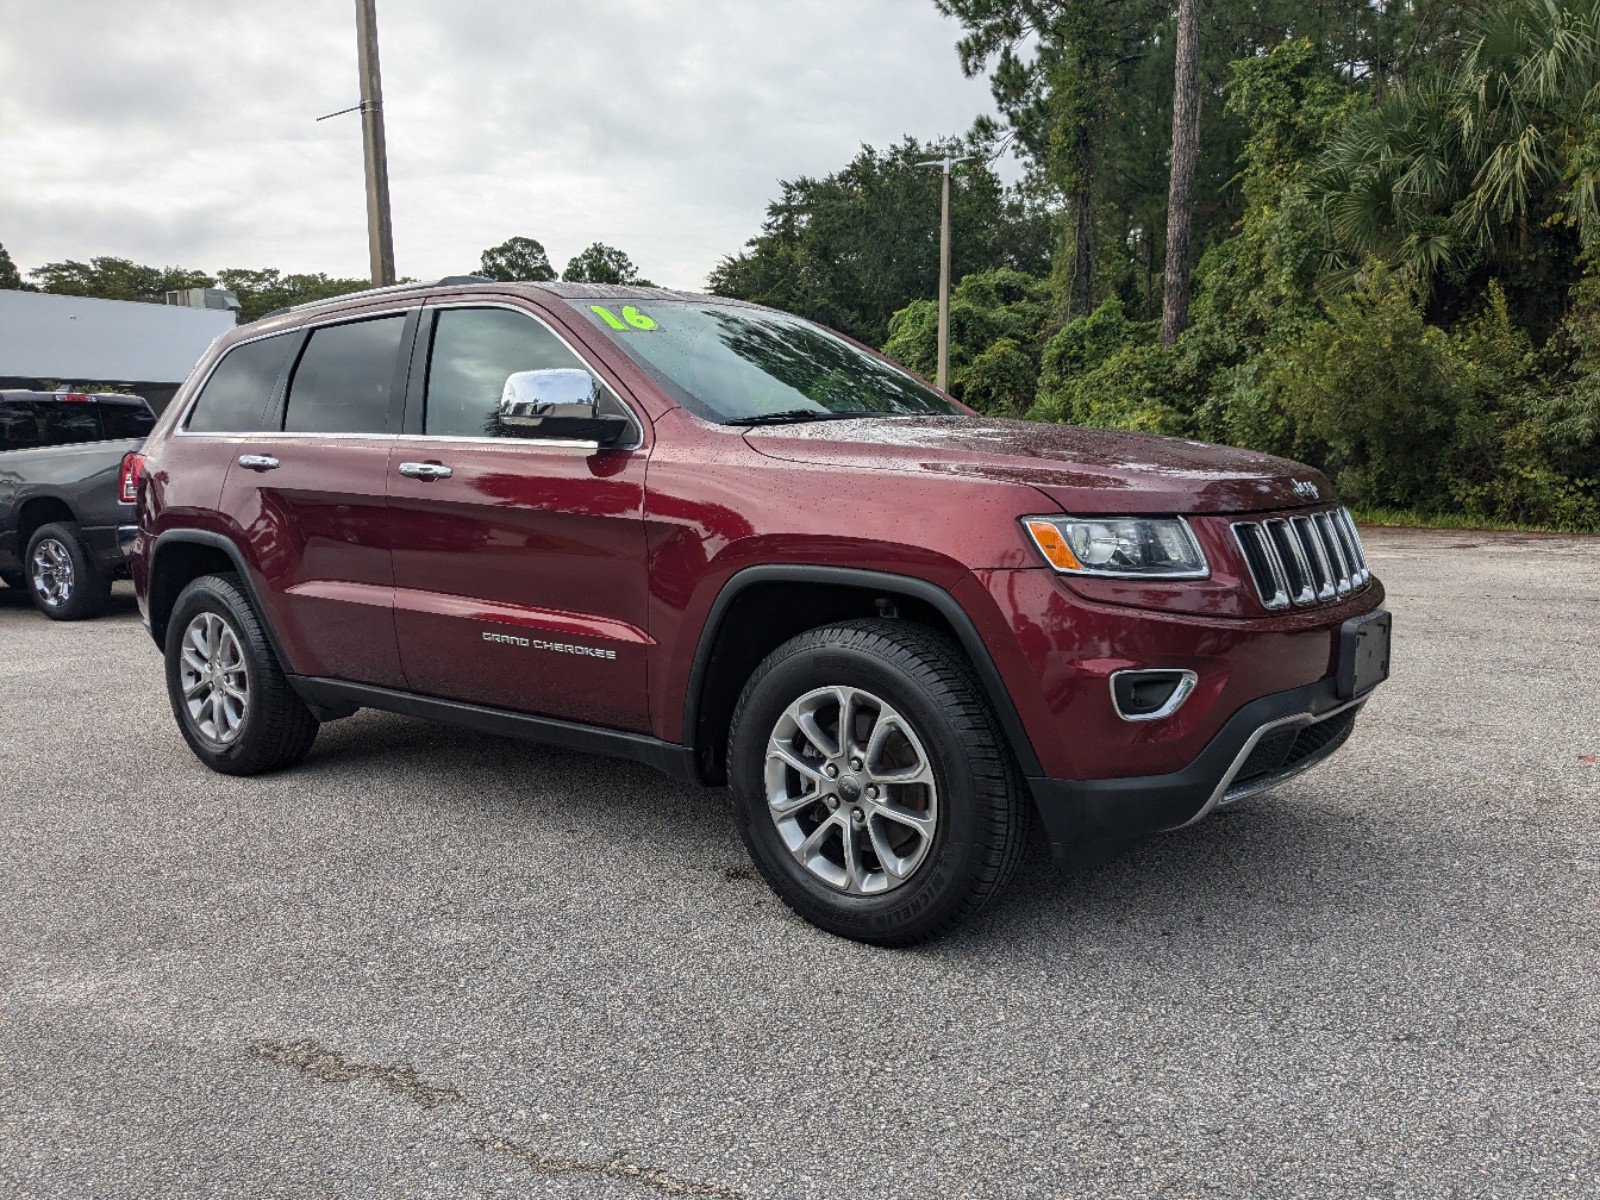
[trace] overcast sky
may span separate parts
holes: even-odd
[[[475,269],[481,249],[522,233],[543,241],[556,268],[596,239],[622,247],[656,283],[699,288],[712,265],[753,236],[780,179],[833,171],[863,144],[964,132],[978,113],[993,111],[986,81],[963,79],[953,47],[960,30],[923,0],[377,0],[398,270],[421,279]],[[106,254],[207,270],[237,266],[367,275],[359,115],[314,119],[358,101],[353,0],[0,0],[0,240],[23,271],[49,261]]]

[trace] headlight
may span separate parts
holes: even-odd
[[[1181,518],[1117,518],[1027,517],[1022,522],[1041,553],[1056,571],[1070,574],[1120,578],[1187,579],[1208,577],[1209,572],[1205,557],[1188,524]]]

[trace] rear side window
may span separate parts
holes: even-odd
[[[386,432],[401,340],[407,317],[400,314],[378,319],[319,328],[312,333],[296,369],[289,390],[283,429],[290,432],[382,433]]]
[[[293,335],[280,335],[239,345],[227,353],[208,379],[185,426],[191,432],[214,433],[248,433],[261,431],[266,407],[295,339]]]
[[[136,439],[146,437],[156,421],[152,411],[145,405],[102,401],[95,403],[99,410],[104,436],[108,440]]]
[[[44,425],[41,409],[44,405],[33,402],[14,401],[0,403],[0,452],[38,448],[43,445]]]
[[[515,372],[557,368],[588,368],[553,332],[532,318],[506,309],[451,308],[438,311],[428,370],[423,432],[434,436],[461,437],[499,436],[502,430],[495,416],[507,377]]]
[[[104,438],[96,404],[83,401],[13,401],[0,404],[0,451],[31,449],[99,441]]]

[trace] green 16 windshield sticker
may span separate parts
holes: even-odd
[[[658,324],[654,319],[638,310],[635,306],[629,305],[622,309],[621,320],[605,307],[598,305],[590,305],[591,310],[612,329],[616,331],[651,331],[658,328]]]

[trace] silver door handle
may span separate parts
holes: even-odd
[[[398,467],[399,474],[407,477],[428,480],[451,477],[453,473],[451,468],[437,463],[401,462]]]
[[[249,469],[260,471],[265,471],[275,469],[279,466],[279,461],[276,457],[265,455],[246,454],[240,456],[237,461],[240,466]]]

